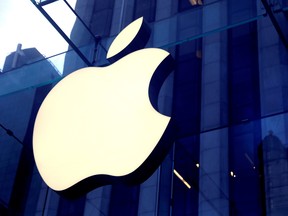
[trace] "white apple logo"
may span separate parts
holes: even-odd
[[[78,70],[72,73],[59,82],[49,93],[40,107],[35,123],[33,137],[33,151],[37,167],[43,179],[50,188],[65,195],[72,196],[86,192],[96,187],[112,183],[119,180],[130,183],[145,180],[157,167],[169,149],[173,130],[170,118],[161,114],[154,109],[150,102],[148,90],[153,92],[150,81],[154,73],[159,76],[171,73],[171,57],[169,53],[161,49],[153,48],[142,49],[129,53],[137,48],[131,47],[132,42],[139,39],[139,34],[144,31],[147,33],[144,18],[139,18],[124,29],[116,38],[110,47],[107,58],[112,58],[116,56],[119,60],[106,67],[89,67]],[[143,43],[147,43],[147,37]]]

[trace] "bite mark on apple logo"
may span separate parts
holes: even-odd
[[[105,67],[88,67],[75,71],[63,79],[52,89],[43,102],[36,117],[33,135],[33,152],[37,167],[43,179],[48,186],[60,194],[72,198],[78,197],[99,186],[121,182],[128,184],[135,184],[143,182],[157,169],[167,154],[175,138],[175,125],[173,119],[158,112],[157,104],[159,91],[164,81],[173,69],[174,61],[170,54],[164,50],[156,48],[143,48],[149,39],[150,31],[143,18],[139,18],[128,26],[116,37],[111,45],[107,54],[107,59],[114,63]]]

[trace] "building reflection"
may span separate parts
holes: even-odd
[[[285,215],[288,211],[288,160],[287,149],[277,136],[273,134],[273,131],[270,131],[268,135],[264,138],[261,144],[259,153],[261,162],[261,172],[263,191],[266,191],[263,194],[265,198],[266,215]]]

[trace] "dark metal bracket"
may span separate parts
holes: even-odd
[[[77,54],[87,65],[88,66],[93,66],[94,60],[93,58],[93,62],[90,62],[71,39],[65,33],[61,28],[52,18],[43,8],[43,6],[47,5],[54,2],[59,1],[57,0],[48,0],[44,1],[36,2],[36,0],[31,0],[31,1],[42,14],[52,25],[65,40],[72,48]],[[63,0],[68,7],[79,20],[83,25],[85,28],[91,35],[94,39],[95,43],[95,47],[97,47],[98,43],[99,43],[100,37],[93,34],[89,28],[79,16],[67,1],[68,0]]]
[[[266,1],[268,0],[261,0],[262,3],[272,23],[279,36],[279,37],[286,48],[288,49],[288,42],[283,31],[282,31],[281,27],[278,22],[268,2]]]

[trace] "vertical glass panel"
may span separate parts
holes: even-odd
[[[230,123],[245,121],[252,119],[258,118],[260,115],[259,78],[258,62],[257,31],[257,22],[251,22],[251,23],[239,26],[229,30],[228,33],[228,76],[230,104]]]
[[[259,162],[258,149],[261,142],[261,138],[260,121],[253,121],[253,122],[230,127],[229,132],[229,170],[230,198],[231,205],[230,208],[230,214],[235,215],[245,215],[249,214],[256,215],[263,215],[264,206],[262,206],[261,197],[262,192],[260,175],[259,170]]]
[[[175,159],[173,174],[174,172],[173,181],[173,188],[172,205],[172,209],[173,215],[181,215],[185,216],[198,214],[198,196],[201,191],[199,191],[199,170],[200,166],[199,159],[199,136],[193,136],[180,139],[175,143]]]
[[[134,19],[136,19],[143,16],[145,20],[149,22],[153,22],[155,18],[155,11],[156,1],[154,0],[136,0],[135,3]]]
[[[198,213],[198,199],[199,187],[198,183],[199,163],[199,136],[192,136],[200,131],[200,115],[201,104],[200,100],[201,84],[201,51],[202,53],[201,46],[202,40],[199,39],[177,46],[177,60],[174,78],[173,113],[172,115],[175,117],[179,130],[178,138],[175,144],[174,160],[172,202],[172,209],[173,215],[193,215]]]
[[[201,45],[202,41],[199,39],[184,44],[177,47],[177,61],[175,70],[174,81],[174,89],[173,114],[175,116],[177,123],[181,129],[179,130],[181,134],[179,134],[180,137],[184,137],[198,132],[199,131],[200,119],[201,100],[200,96],[201,88],[201,70],[202,66],[201,61],[202,56],[201,55]]]
[[[109,212],[109,216],[117,216],[121,214],[129,216],[137,215],[138,210],[139,192],[139,186],[133,186],[117,185],[112,186],[111,197]]]

